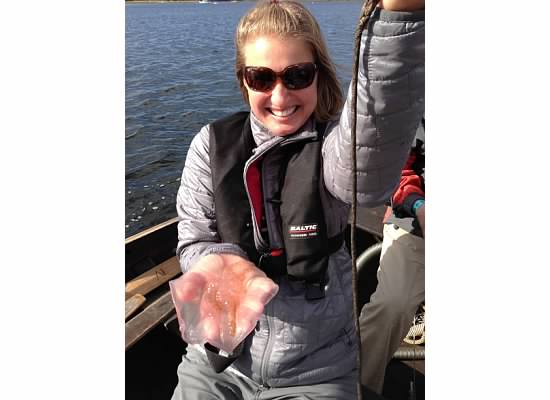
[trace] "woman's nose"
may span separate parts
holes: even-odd
[[[271,97],[272,103],[280,103],[284,101],[288,95],[288,91],[289,91],[284,85],[280,79],[277,79],[277,80],[273,89],[272,88]]]

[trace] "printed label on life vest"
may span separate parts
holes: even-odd
[[[304,224],[302,225],[291,225],[289,229],[289,233],[290,239],[301,239],[318,236],[318,224]]]

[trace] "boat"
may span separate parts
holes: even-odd
[[[177,239],[177,218],[173,218],[127,238],[125,242],[125,276],[126,282],[125,303],[125,376],[126,398],[136,400],[157,400],[170,399],[177,382],[177,368],[186,349],[186,343],[181,339],[177,320],[169,289],[168,282],[182,274],[175,254]],[[376,274],[381,247],[383,207],[369,209],[358,208],[357,213],[356,245],[358,257],[358,302],[359,308],[369,300],[376,287]],[[385,399],[405,400],[410,398],[411,381],[415,384],[416,399],[420,400],[424,399],[424,345],[403,344],[386,369],[386,376],[383,394]],[[380,398],[364,387],[364,399]],[[345,238],[350,249],[350,226],[348,226]]]

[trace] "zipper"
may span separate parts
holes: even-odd
[[[280,138],[280,140],[276,140],[272,145],[268,146],[260,151],[254,153],[252,157],[248,159],[245,165],[243,173],[243,178],[245,189],[251,210],[252,218],[252,222],[255,242],[257,243],[262,252],[269,248],[269,244],[265,242],[261,234],[259,226],[256,221],[256,215],[255,210],[253,206],[252,201],[248,187],[247,182],[247,175],[249,167],[256,161],[260,158],[267,152],[272,149],[276,147],[285,138]],[[261,180],[260,183],[261,186]]]
[[[314,131],[312,132],[309,131],[298,135],[287,138],[283,141],[279,143],[281,147],[301,141],[314,139],[318,137],[318,133]]]
[[[267,340],[263,355],[262,356],[260,367],[260,374],[261,386],[264,387],[269,388],[266,382],[267,380],[267,370],[273,345],[273,341],[271,340],[272,332],[271,322],[270,318],[266,315],[267,329]],[[269,302],[266,308],[273,308],[273,302]],[[271,315],[275,314],[272,311]],[[269,313],[264,313],[265,314]]]
[[[262,394],[265,390],[269,389],[269,386],[267,386],[260,384],[257,389],[256,393],[254,396],[254,400],[259,400]]]
[[[262,256],[272,255],[269,250],[269,244],[265,242],[261,234],[260,229],[256,221],[256,216],[247,183],[247,173],[250,166],[261,157],[269,151],[279,146],[283,146],[297,142],[302,140],[306,140],[317,135],[314,131],[309,135],[287,138],[281,138],[260,151],[255,151],[253,155],[245,164],[243,175],[245,189],[251,210],[254,236],[256,242],[261,249]],[[273,347],[272,332],[272,323],[269,317],[266,315],[267,331],[267,340],[261,360],[260,365],[260,389],[270,388],[266,382],[270,355]],[[265,312],[269,308],[273,308],[273,302],[269,302],[266,306],[264,314],[269,314]]]

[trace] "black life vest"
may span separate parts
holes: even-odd
[[[269,156],[280,167],[274,173],[279,177],[266,187],[265,175],[259,180],[262,186],[263,204],[265,212],[270,217],[266,219],[269,234],[270,250],[284,248],[284,254],[276,259],[283,262],[288,278],[307,282],[306,298],[311,299],[323,297],[329,255],[341,247],[343,240],[342,233],[333,238],[327,237],[324,213],[319,191],[323,190],[322,161],[321,153],[323,126],[317,125],[317,131],[321,133],[315,138],[300,140],[290,144],[276,146],[265,154],[263,160],[267,161]],[[248,255],[251,261],[265,270],[262,259],[270,253],[262,254],[258,252],[254,242],[251,207],[246,190],[243,176],[246,162],[252,156],[255,143],[252,134],[248,112],[240,112],[218,120],[211,124],[210,135],[210,161],[218,232],[223,242],[238,244]],[[273,173],[273,163],[269,170]]]

